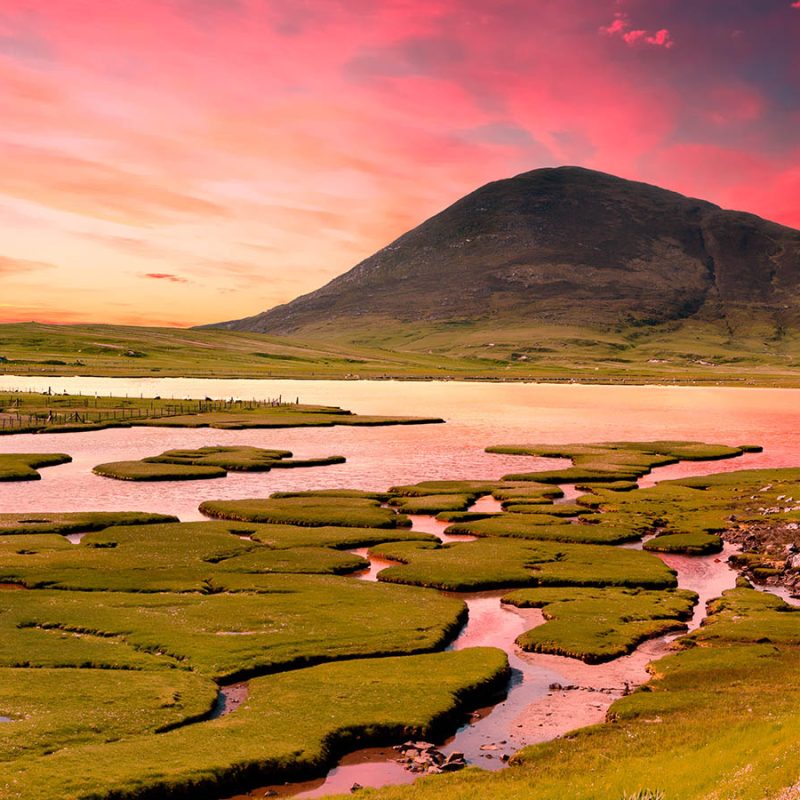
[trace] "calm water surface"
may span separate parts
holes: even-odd
[[[293,381],[171,379],[23,378],[0,376],[0,391],[14,388],[139,396],[241,398],[299,397],[301,402],[335,404],[366,414],[432,415],[445,417],[446,425],[376,428],[337,428],[231,431],[145,428],[115,429],[97,432],[0,437],[0,452],[68,452],[74,463],[42,470],[42,482],[0,484],[0,509],[7,511],[58,510],[149,510],[176,514],[186,520],[198,518],[197,505],[204,500],[262,496],[277,490],[340,487],[383,489],[391,484],[433,479],[497,478],[508,472],[548,467],[555,461],[485,454],[484,446],[498,443],[596,441],[607,439],[702,439],[710,442],[763,444],[766,452],[719,463],[678,465],[658,471],[658,479],[712,471],[800,464],[800,394],[798,390],[672,387],[639,387],[441,382]],[[91,467],[106,461],[137,459],[176,447],[192,447],[239,444],[290,449],[299,457],[338,454],[348,457],[347,464],[311,469],[281,470],[255,475],[231,475],[224,479],[189,483],[134,484],[92,476]]]

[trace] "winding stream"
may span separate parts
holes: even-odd
[[[577,728],[603,722],[610,704],[650,678],[647,665],[668,653],[671,644],[681,633],[671,634],[646,641],[628,655],[602,664],[591,665],[568,657],[523,652],[514,642],[521,633],[545,622],[540,609],[521,609],[499,602],[509,589],[469,593],[444,593],[465,601],[469,611],[467,623],[448,649],[488,646],[499,647],[507,653],[512,673],[507,695],[496,704],[473,712],[457,731],[438,748],[445,754],[463,752],[469,764],[488,770],[502,769],[511,755],[525,746],[550,740]],[[306,782],[260,787],[230,800],[278,795],[299,798],[311,798],[349,792],[354,785],[372,787],[413,782],[420,775],[410,772],[395,760],[397,753],[390,748],[369,748],[348,754],[325,777]],[[709,601],[735,585],[737,574],[726,561],[735,548],[727,544],[723,553],[707,556],[658,555],[677,573],[679,587],[695,591],[700,597],[687,626],[690,631],[701,624]],[[412,530],[434,533],[444,542],[474,540],[472,536],[451,536],[443,532],[448,525],[430,516],[412,515]],[[367,547],[351,551],[369,559],[370,567],[354,575],[357,579],[375,581],[379,572],[395,563],[369,555]],[[490,497],[481,498],[470,510],[496,511],[501,505]],[[570,500],[580,495],[571,487],[564,487]]]

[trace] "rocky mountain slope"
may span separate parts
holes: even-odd
[[[741,330],[765,339],[782,337],[800,327],[800,231],[651,186],[580,168],[564,167],[537,170],[485,185],[428,220],[318,290],[253,317],[214,325],[228,330],[312,336],[324,330],[341,335],[394,321],[401,327],[466,324],[489,328],[573,326],[615,331],[694,320],[732,337]]]

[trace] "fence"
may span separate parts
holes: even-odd
[[[166,403],[160,402],[160,398],[151,400],[149,406],[102,408],[99,397],[65,396],[56,395],[58,408],[42,408],[42,393],[28,392],[37,395],[38,401],[27,401],[19,394],[0,399],[0,433],[13,431],[18,432],[25,430],[35,431],[43,428],[70,425],[89,425],[106,424],[116,421],[151,420],[188,415],[194,415],[218,412],[253,411],[262,408],[272,408],[299,404],[299,397],[293,402],[284,402],[282,396],[266,400],[213,400],[170,402]],[[26,406],[33,407],[29,413],[22,411]],[[81,409],[65,413],[64,408]]]

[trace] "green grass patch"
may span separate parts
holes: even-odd
[[[378,575],[380,581],[433,587],[453,591],[468,591],[517,586],[616,586],[652,588],[670,588],[676,586],[675,574],[656,557],[644,552],[590,545],[560,544],[541,541],[525,541],[492,537],[470,542],[442,545],[408,542],[381,545],[371,549],[375,554],[401,563],[383,570]]]
[[[367,547],[386,542],[407,541],[438,542],[438,538],[432,534],[400,528],[374,528],[331,526],[319,526],[315,527],[269,524],[241,524],[236,531],[241,534],[248,533],[254,541],[263,543],[275,549],[321,547],[347,550],[356,548]]]
[[[436,514],[436,520],[454,523],[469,522],[500,516],[498,512],[457,511],[456,512],[444,511]]]
[[[9,453],[0,455],[0,482],[40,480],[41,476],[37,470],[47,467],[55,466],[71,462],[71,456],[62,453],[46,454],[25,454]]]
[[[641,532],[620,520],[608,518],[596,523],[571,523],[566,519],[544,515],[513,513],[502,513],[483,519],[457,522],[449,526],[445,531],[450,534],[465,534],[483,537],[497,537],[545,541],[596,544],[618,544],[640,538]]]
[[[520,503],[510,503],[506,501],[503,506],[505,510],[511,513],[532,514],[543,514],[553,517],[575,517],[591,513],[586,507],[576,503],[570,503],[550,504],[544,507],[541,503],[528,501]]]
[[[474,496],[469,495],[450,493],[452,494],[434,494],[430,495],[392,498],[390,504],[398,508],[402,512],[408,514],[420,514],[435,515],[441,512],[463,512],[474,502]]]
[[[740,587],[726,592],[709,605],[710,616],[705,624],[691,634],[684,640],[686,644],[699,644],[704,646],[737,643],[747,644],[751,643],[800,646],[800,608],[789,605],[773,594]]]
[[[389,490],[390,494],[402,497],[417,497],[433,495],[439,496],[448,494],[463,495],[470,495],[476,498],[482,495],[490,494],[499,485],[497,481],[468,480],[461,481],[453,480],[428,480],[416,484],[392,486]]]
[[[227,474],[226,470],[219,467],[161,463],[150,463],[146,461],[121,461],[101,464],[94,467],[93,473],[103,477],[136,482],[190,480],[224,478]]]
[[[216,680],[289,669],[335,660],[426,652],[442,646],[464,622],[465,606],[460,601],[420,589],[325,577],[272,575],[262,576],[260,591],[198,594],[55,591],[0,592],[0,667],[88,667],[142,669],[189,669]]]
[[[227,471],[268,471],[278,461],[292,458],[292,452],[285,450],[265,449],[247,446],[208,446],[197,449],[175,449],[166,451],[158,456],[149,457],[143,460],[154,463],[175,464],[185,464],[195,466],[208,466],[219,467]]]
[[[324,498],[328,497],[351,498],[359,498],[363,499],[376,500],[382,503],[387,502],[391,496],[388,492],[377,492],[353,489],[325,489],[323,490],[287,491],[274,492],[271,496],[273,498]]]
[[[276,783],[325,770],[342,752],[371,744],[399,743],[408,738],[433,738],[453,726],[464,708],[481,703],[507,681],[508,667],[504,652],[490,648],[475,648],[454,652],[323,665],[251,680],[248,700],[236,712],[219,719],[153,736],[131,736],[114,743],[70,747],[45,758],[20,758],[5,767],[0,778],[0,795],[35,800],[49,800],[53,797],[114,797],[123,800],[221,795],[253,783]]]
[[[243,446],[228,447],[211,446],[193,450],[169,450],[158,456],[149,457],[138,461],[113,462],[99,465],[92,470],[96,474],[115,479],[137,481],[190,480],[225,477],[229,471],[246,472],[264,472],[276,468],[289,468],[323,466],[344,463],[346,459],[341,456],[330,456],[325,458],[296,460],[291,458],[292,452],[283,450],[272,450]]]
[[[510,474],[503,478],[508,481],[534,481],[542,483],[574,483],[589,484],[615,482],[632,483],[656,467],[688,460],[692,461],[713,460],[735,457],[743,454],[743,448],[697,442],[667,441],[646,442],[606,442],[594,444],[540,445],[499,445],[486,448],[489,453],[571,459],[572,467],[528,473]]]
[[[647,541],[643,546],[645,550],[653,552],[674,553],[683,553],[691,555],[708,555],[721,552],[723,547],[721,537],[716,534],[700,532],[681,533],[661,535]]]
[[[241,521],[286,524],[306,526],[332,526],[389,528],[410,526],[408,519],[391,508],[381,508],[379,501],[361,497],[316,496],[312,497],[274,497],[263,499],[250,499],[226,501],[207,501],[201,504],[200,511],[208,517]]]
[[[662,591],[608,588],[598,589],[547,589],[520,589],[505,596],[502,602],[523,608],[541,608],[547,622],[520,635],[516,643],[525,651],[548,653],[571,657],[593,664],[611,660],[627,654],[636,648],[642,641],[684,628],[684,621],[690,617],[698,596],[694,592],[675,589]]]
[[[579,483],[575,485],[577,490],[588,491],[594,491],[599,489],[609,491],[632,491],[638,488],[638,482],[623,480],[611,481],[607,483],[589,483],[585,484]]]
[[[509,502],[535,502],[548,503],[563,496],[563,492],[559,487],[545,483],[527,482],[522,485],[516,485],[510,484],[506,485],[500,484],[491,492],[494,498],[504,503]]]
[[[64,535],[102,530],[113,526],[138,525],[178,522],[178,518],[173,516],[146,512],[32,512],[28,513],[0,513],[0,536],[17,535],[26,535],[39,533]]]
[[[186,671],[125,671],[117,669],[18,669],[0,668],[0,715],[10,718],[10,722],[0,723],[0,772],[10,767],[16,759],[41,758],[58,751],[114,741],[127,737],[151,734],[199,719],[210,713],[218,693],[217,686],[211,680]]]

